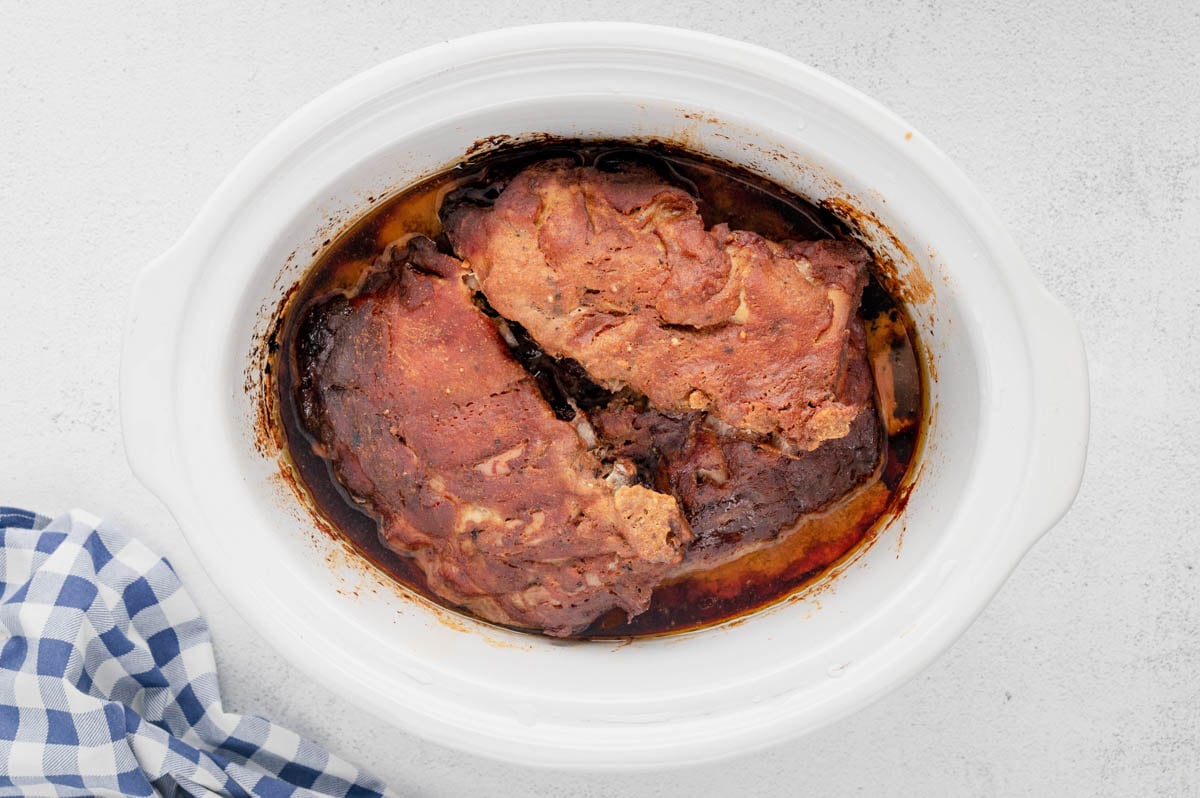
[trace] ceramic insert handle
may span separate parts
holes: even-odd
[[[121,418],[127,458],[136,476],[170,507],[178,506],[171,498],[177,470],[177,442],[175,432],[176,339],[180,328],[179,320],[190,283],[191,270],[181,269],[178,245],[162,255],[143,270],[137,279],[124,333],[120,374]]]
[[[1070,507],[1079,489],[1085,468],[1090,421],[1089,381],[1083,340],[1075,323],[1065,308],[1039,285],[1032,284],[1028,293],[1032,313],[1028,319],[1034,387],[1034,425],[1030,462],[1035,465],[1026,474],[1023,507],[1026,518],[1022,526],[1031,536],[1029,546],[1058,522]]]

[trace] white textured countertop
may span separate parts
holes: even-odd
[[[926,2],[705,3],[427,2],[345,4],[205,3],[172,12],[155,3],[110,3],[62,8],[0,0],[0,499],[52,515],[76,505],[110,518],[169,558],[210,620],[228,709],[270,716],[383,776],[403,794],[430,795],[1200,795],[1200,333],[1200,6],[1192,2],[1136,4],[1069,1],[1035,13],[1023,4],[977,3],[968,11]],[[861,713],[818,734],[745,758],[675,772],[603,777],[529,770],[445,750],[398,732],[308,680],[269,649],[215,590],[165,508],[134,479],[124,459],[116,400],[120,339],[127,298],[138,269],[175,241],[211,190],[259,138],[308,99],[378,61],[453,36],[506,25],[572,19],[630,20],[682,25],[770,46],[819,68],[883,101],[939,145],[972,178],[1010,227],[1034,269],[1079,320],[1089,351],[1093,396],[1092,445],[1086,479],[1072,512],[1033,549],[995,600],[953,649],[912,682]]]

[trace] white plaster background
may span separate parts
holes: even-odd
[[[53,514],[76,505],[113,519],[170,558],[211,622],[228,708],[271,716],[382,775],[403,794],[422,795],[1200,795],[1200,376],[1200,6],[1192,2],[1058,2],[1041,9],[991,0],[959,8],[928,2],[517,2],[297,3],[213,1],[174,9],[160,3],[39,4],[0,0],[0,500]],[[133,478],[124,459],[116,402],[120,336],[131,283],[140,268],[174,241],[218,182],[261,136],[310,98],[380,60],[453,36],[506,25],[569,19],[633,20],[682,25],[766,45],[801,59],[883,101],[946,151],[972,178],[1012,230],[1036,272],[1077,317],[1088,345],[1093,393],[1092,447],[1085,482],[1072,512],[1035,547],[982,616],[949,652],[904,688],[826,731],[752,756],[677,772],[602,777],[528,770],[435,747],[400,733],[342,702],[277,657],[214,590],[166,509]]]

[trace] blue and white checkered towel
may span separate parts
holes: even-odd
[[[222,710],[208,627],[167,561],[88,514],[77,511],[53,520],[19,509],[0,508],[0,795],[76,795],[377,796],[387,794],[383,784],[297,735],[259,717],[235,715]]]

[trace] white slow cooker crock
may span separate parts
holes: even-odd
[[[215,583],[260,634],[313,679],[402,728],[443,744],[511,761],[561,767],[630,768],[710,761],[813,730],[864,706],[910,677],[948,647],[988,602],[1025,552],[1066,511],[1082,477],[1089,425],[1085,355],[1074,323],[1037,283],[1013,242],[960,172],[919,133],[860,93],[777,53],[734,41],[668,28],[606,23],[540,26],[499,31],[434,46],[389,62],[343,84],[301,109],[252,152],[218,189],[180,241],[140,275],[125,338],[120,387],[127,454],[136,473],[168,505]],[[855,560],[815,587],[746,620],[681,636],[620,643],[566,643],[486,626],[415,599],[355,557],[316,523],[281,474],[277,453],[255,433],[262,388],[260,346],[277,305],[333,233],[377,199],[456,162],[481,142],[534,134],[589,138],[659,138],[738,163],[816,200],[833,198],[900,277],[927,352],[930,398],[927,438],[907,506]]]

